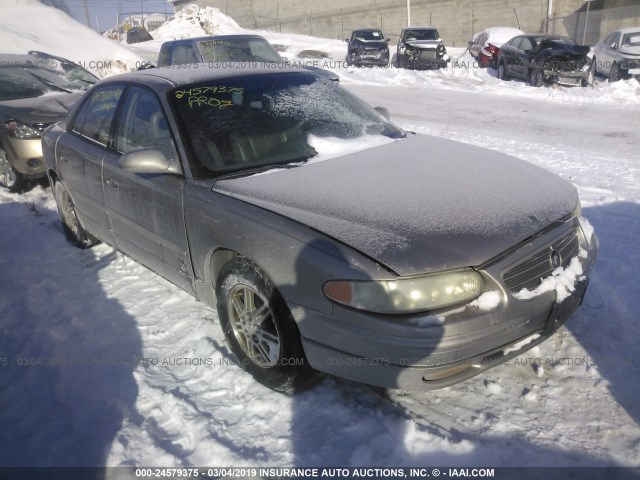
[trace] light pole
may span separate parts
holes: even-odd
[[[585,21],[583,31],[582,45],[586,44],[585,43],[587,26],[588,26],[588,15],[589,17],[590,4],[592,0],[585,0],[587,6],[586,10]]]
[[[411,23],[411,15],[410,4],[410,0],[406,0],[407,10],[407,27],[409,27]]]

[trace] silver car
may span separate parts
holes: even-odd
[[[517,355],[546,339],[565,322],[582,300],[598,244],[593,230],[581,214],[577,192],[571,184],[533,165],[499,153],[435,137],[405,133],[372,108],[336,84],[303,69],[209,69],[203,66],[195,70],[160,68],[113,77],[96,85],[61,123],[47,129],[42,140],[51,183],[68,239],[77,246],[89,247],[100,241],[109,243],[216,309],[228,344],[246,371],[271,388],[289,391],[319,371],[370,384],[393,388],[427,390],[457,383]]]
[[[633,27],[615,31],[609,35],[601,42],[594,47],[592,60],[593,72],[603,75],[608,78],[611,82],[626,78],[630,75],[640,75],[640,27]]]

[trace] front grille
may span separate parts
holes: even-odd
[[[554,269],[551,263],[551,252],[555,251],[559,253],[561,257],[561,266],[566,267],[572,258],[578,254],[579,250],[579,243],[576,229],[572,229],[564,236],[550,245],[546,248],[539,251],[530,258],[506,271],[503,275],[503,279],[506,286],[512,293],[516,293],[525,288],[529,290],[533,290],[540,285],[542,279],[550,275]]]
[[[421,50],[420,54],[420,58],[426,60],[435,60],[436,58],[436,51],[434,50]]]

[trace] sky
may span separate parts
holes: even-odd
[[[142,11],[145,13],[173,13],[173,5],[164,0],[86,0],[89,12],[89,16],[91,21],[91,29],[103,31],[115,26],[118,12],[125,13],[139,13]],[[73,17],[80,22],[86,25],[86,18],[83,0],[64,0]]]

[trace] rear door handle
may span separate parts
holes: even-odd
[[[106,181],[106,184],[114,189],[119,189],[119,185],[117,181],[112,177],[108,177]]]

